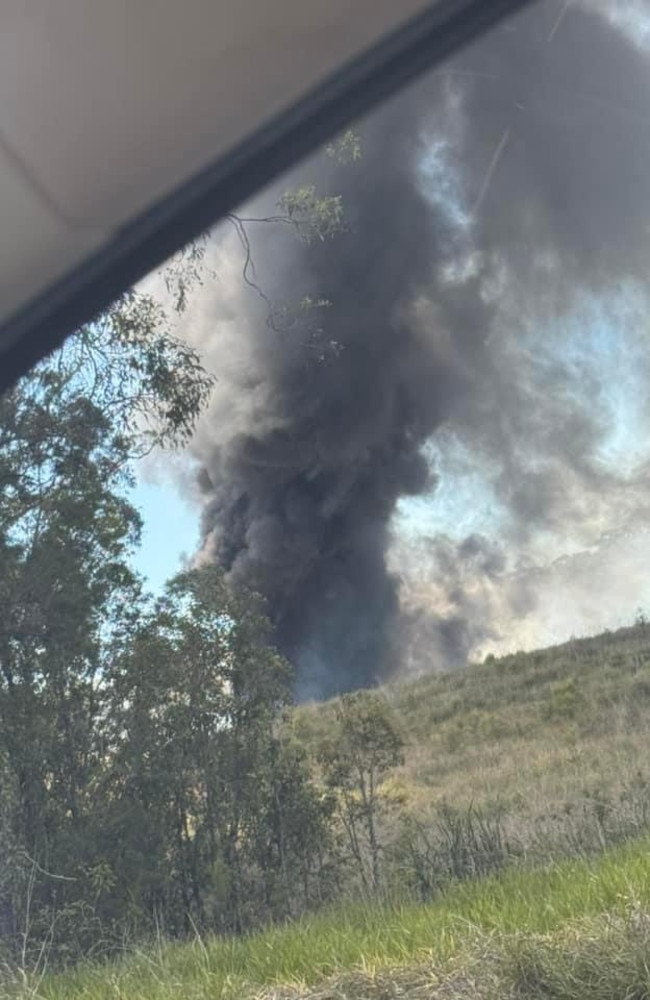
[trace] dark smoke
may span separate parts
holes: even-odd
[[[232,581],[257,588],[266,596],[280,647],[297,666],[300,697],[318,696],[374,683],[398,668],[403,620],[413,624],[413,613],[400,611],[398,579],[386,568],[392,518],[398,499],[430,490],[434,480],[422,447],[443,423],[451,420],[494,465],[495,489],[509,513],[513,537],[527,538],[533,529],[581,521],[590,496],[615,476],[596,460],[607,420],[599,381],[586,385],[586,370],[561,364],[546,352],[541,332],[536,354],[522,354],[521,341],[565,315],[581,296],[605,296],[647,273],[650,214],[649,57],[592,8],[548,1],[503,26],[362,124],[363,160],[344,167],[321,156],[306,164],[286,188],[307,179],[343,197],[348,231],[330,240],[308,244],[258,228],[253,246],[256,280],[273,303],[293,303],[307,296],[331,303],[292,324],[267,326],[265,303],[251,291],[239,323],[253,363],[240,391],[259,395],[260,407],[247,422],[228,431],[226,414],[198,437],[196,449],[202,463],[204,553],[224,565]],[[451,614],[418,625],[447,664],[461,661],[482,627],[451,568],[460,559],[488,578],[504,569],[490,543],[469,539],[464,550],[450,555],[439,543],[431,565],[449,579]]]
[[[446,669],[464,666],[477,643],[499,637],[493,626],[499,615],[498,601],[503,599],[503,577],[507,570],[506,559],[498,544],[472,533],[459,545],[444,536],[421,539],[411,552],[404,546],[400,552],[402,565],[410,558],[415,564],[411,569],[411,602],[403,600],[399,632],[404,671],[417,670],[421,663],[444,665]],[[512,592],[507,593],[506,599],[509,609],[516,602],[521,615],[535,604],[535,596],[518,577]],[[432,596],[437,600],[437,613],[432,613]],[[418,585],[425,588],[425,595],[418,594]]]

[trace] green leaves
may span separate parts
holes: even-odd
[[[334,787],[348,786],[353,787],[361,786],[366,780],[375,782],[392,768],[402,763],[404,741],[396,725],[393,714],[385,698],[378,694],[364,691],[343,696],[335,705],[336,726],[329,739],[321,745],[320,758],[327,781]]]
[[[290,700],[291,673],[287,663],[268,645],[269,626],[254,595],[230,592],[216,566],[207,566],[181,574],[171,581],[162,600],[145,614],[111,668],[111,749],[104,808],[118,818],[113,840],[135,845],[129,864],[112,864],[120,879],[114,893],[126,895],[145,867],[172,900],[170,916],[176,923],[241,931],[267,915],[286,916],[294,902],[298,879],[303,887],[314,855],[325,843],[327,810],[310,780],[307,762],[297,746],[287,743],[278,727],[278,713]],[[151,897],[143,889],[140,898],[144,913],[151,904]]]
[[[278,202],[278,206],[295,228],[300,238],[309,243],[316,239],[323,241],[330,239],[345,229],[342,195],[318,195],[313,185],[304,185],[284,194]]]
[[[8,821],[17,846],[37,864],[38,887],[31,886],[27,905],[20,893],[9,902],[13,911],[35,930],[62,915],[82,914],[113,894],[101,832],[94,827],[94,815],[105,815],[116,786],[106,780],[112,753],[119,742],[113,698],[114,657],[133,636],[145,612],[138,582],[130,567],[130,554],[139,539],[141,520],[125,494],[133,481],[132,462],[156,445],[177,445],[187,439],[213,385],[196,353],[171,335],[165,311],[152,298],[131,291],[0,399],[0,759],[15,796]],[[68,872],[77,871],[63,887],[43,872]],[[126,898],[119,919],[127,919]],[[32,914],[20,912],[29,904]]]
[[[202,237],[170,261],[159,277],[166,290],[164,301],[140,289],[127,292],[0,400],[0,787],[12,790],[0,804],[0,831],[10,831],[11,847],[32,860],[28,885],[0,871],[0,904],[36,936],[34,953],[40,963],[42,941],[53,942],[53,928],[65,928],[58,953],[65,962],[95,942],[118,942],[127,927],[149,932],[161,919],[168,933],[181,934],[196,926],[238,932],[274,917],[282,918],[326,897],[332,883],[328,854],[335,794],[314,784],[306,756],[279,721],[291,700],[293,678],[289,664],[272,648],[270,627],[258,596],[228,588],[218,568],[206,566],[177,575],[157,602],[145,594],[129,563],[143,525],[129,498],[136,461],[155,448],[181,447],[190,437],[215,383],[195,350],[173,334],[174,318],[187,308],[190,292],[208,276],[208,237]],[[298,327],[310,357],[322,362],[341,348],[323,329],[328,300],[314,295],[275,308],[256,283],[247,228],[253,222],[279,222],[308,243],[328,240],[346,228],[342,200],[305,184],[282,196],[277,214],[260,220],[230,216],[245,254],[242,279],[268,302],[270,326]],[[352,132],[341,135],[332,154],[341,161],[358,159],[360,147]]]
[[[363,150],[361,137],[358,131],[353,128],[349,128],[342,133],[324,148],[326,155],[341,165],[346,165],[352,163],[356,163],[362,159],[363,155]]]
[[[318,757],[326,785],[336,793],[338,798],[338,813],[347,837],[350,852],[365,891],[377,891],[380,883],[380,863],[381,845],[379,837],[378,821],[383,805],[380,786],[387,773],[403,761],[403,740],[386,699],[374,692],[363,691],[344,696],[335,703],[335,726],[321,743]]]
[[[187,441],[214,385],[214,378],[205,371],[195,350],[170,333],[171,322],[162,305],[151,296],[130,290],[97,321],[83,328],[67,350],[77,356],[75,383],[92,399],[97,400],[104,412],[110,410],[114,428],[124,434],[134,458],[155,446],[178,447]]]

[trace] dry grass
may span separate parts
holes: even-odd
[[[264,989],[254,994],[255,1000],[474,1000],[631,1000],[647,1000],[650,995],[650,918],[642,911],[621,915],[602,915],[594,919],[579,921],[551,934],[541,935],[522,933],[506,936],[475,934],[470,948],[443,971],[433,963],[414,964],[372,972],[360,970],[335,976],[314,987],[277,987]]]
[[[525,1000],[648,1000],[643,985],[650,956],[650,839],[615,850],[593,861],[569,861],[547,869],[512,870],[484,880],[457,884],[430,906],[349,906],[239,940],[215,939],[141,949],[119,962],[87,965],[37,982],[6,982],[5,996],[26,1000],[29,996],[46,1000],[244,1000],[335,1000],[376,1000],[401,997],[416,1000],[430,995],[434,1000]]]
[[[255,1000],[474,1000],[487,1000],[494,996],[494,973],[487,959],[481,967],[473,956],[465,969],[442,974],[430,965],[415,965],[374,972],[356,971],[333,977],[321,984],[311,988],[289,987],[277,987],[266,989],[255,995]]]
[[[91,964],[38,983],[6,983],[6,995],[63,1000],[289,1000],[555,1000],[650,1000],[650,841],[645,835],[650,829],[650,627],[639,627],[541,652],[510,657],[451,675],[438,675],[384,689],[407,736],[406,762],[390,779],[389,791],[424,828],[435,830],[444,803],[452,803],[466,823],[458,835],[478,844],[491,840],[490,817],[498,816],[506,841],[516,842],[524,856],[487,879],[447,883],[430,905],[348,906],[238,941],[213,940],[182,945],[163,945],[105,966]],[[295,715],[295,727],[307,744],[330,726],[331,705],[302,707]],[[394,810],[384,831],[388,841],[402,821]],[[440,836],[454,837],[453,814]]]
[[[451,674],[430,676],[417,681],[390,685],[384,689],[407,738],[406,763],[389,779],[390,794],[403,802],[408,813],[425,823],[433,821],[442,803],[500,813],[510,834],[529,847],[553,827],[576,825],[576,817],[596,804],[605,802],[610,813],[619,810],[622,824],[631,794],[650,802],[650,759],[647,736],[650,726],[650,625],[629,628],[543,651],[511,656]],[[296,724],[307,744],[328,728],[331,705],[298,709]],[[630,828],[632,835],[640,831],[635,819]]]

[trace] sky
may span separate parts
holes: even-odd
[[[645,499],[645,467],[650,468],[650,409],[648,404],[647,327],[648,299],[633,286],[621,287],[607,301],[585,300],[547,329],[521,330],[513,346],[518,355],[517,374],[532,380],[534,390],[550,391],[543,375],[556,364],[567,374],[560,391],[572,393],[587,411],[592,403],[605,422],[596,457],[605,493],[587,497],[581,524],[570,519],[550,530],[538,530],[517,548],[512,514],[499,496],[494,456],[480,451],[479,434],[468,435],[461,421],[447,420],[426,448],[438,481],[431,493],[399,502],[393,521],[394,544],[390,568],[409,579],[409,595],[443,612],[450,593],[458,592],[461,613],[495,621],[494,635],[482,637],[471,654],[476,657],[562,641],[574,634],[588,634],[630,622],[639,607],[650,609],[650,520]],[[189,486],[195,472],[176,462],[149,460],[141,465],[133,498],[144,517],[143,544],[134,561],[155,592],[189,559],[199,546],[200,505]],[[472,535],[505,545],[509,562],[496,578],[477,569],[471,553],[465,562],[457,556]],[[439,201],[443,196],[451,217],[460,228],[465,223],[452,177],[440,175],[440,151],[434,148],[422,166]],[[640,3],[629,30],[649,39],[648,23],[639,19]],[[495,344],[495,353],[512,350],[512,343]],[[442,567],[447,575],[446,587],[438,586]],[[523,596],[534,590],[535,600],[527,603]],[[523,594],[521,602],[513,601],[513,591]],[[238,287],[241,264],[235,266]]]
[[[481,616],[493,614],[500,636],[477,644],[475,657],[534,648],[630,624],[641,610],[647,615],[650,608],[650,534],[634,484],[650,460],[650,439],[648,419],[648,387],[645,363],[648,342],[647,303],[633,288],[621,289],[618,304],[585,301],[573,317],[542,332],[540,340],[548,353],[548,361],[575,368],[577,392],[585,391],[583,406],[588,407],[593,386],[599,386],[600,404],[608,420],[597,454],[603,474],[611,473],[619,482],[629,476],[629,486],[618,486],[609,499],[604,489],[601,509],[587,510],[577,536],[570,530],[536,534],[515,554],[520,564],[512,568],[511,580],[524,593],[531,579],[536,593],[534,609],[514,618],[502,610],[498,596],[460,580],[477,598]],[[405,543],[404,549],[398,548],[392,567],[397,573],[410,545],[415,554],[408,569],[416,582],[420,573],[426,602],[437,603],[437,586],[421,557],[421,538],[446,538],[458,546],[473,533],[496,541],[509,536],[508,513],[494,488],[494,470],[484,457],[466,445],[460,430],[448,425],[429,443],[431,462],[439,476],[431,494],[400,502],[393,522]]]
[[[138,572],[145,577],[150,588],[157,593],[161,593],[167,580],[184,567],[184,561],[197,550],[199,543],[199,510],[191,500],[183,496],[174,484],[169,482],[156,482],[141,475],[132,493],[132,501],[142,514],[144,522],[141,544],[134,558],[134,564]]]
[[[632,622],[639,608],[650,609],[650,538],[644,527],[612,542],[599,540],[590,547],[562,535],[537,540],[536,564],[547,569],[549,582],[540,587],[541,601],[533,615],[506,626],[506,636],[496,642],[483,643],[477,651],[478,656],[564,641],[574,634],[588,634]],[[619,326],[593,302],[574,328],[549,329],[546,339],[560,359],[582,365],[581,370],[608,386],[610,423],[602,445],[602,464],[619,472],[626,467],[631,473],[650,457],[650,443],[647,432],[645,384],[637,352],[639,343],[630,341],[625,307],[619,314]],[[439,478],[432,493],[400,501],[394,519],[395,535],[401,542],[392,567],[400,573],[403,553],[423,539],[444,536],[458,543],[474,533],[496,539],[507,529],[507,512],[501,505],[492,485],[492,468],[464,444],[462,434],[452,427],[445,427],[429,445],[430,460]],[[133,563],[154,591],[160,594],[166,581],[183,567],[200,545],[200,504],[186,485],[194,470],[153,459],[141,464],[132,498],[144,518],[143,540]],[[594,576],[602,575],[603,587],[594,591]],[[616,524],[606,524],[604,534],[616,530]],[[613,369],[618,374],[614,380],[607,377]],[[631,295],[627,309],[636,308]],[[566,557],[573,556],[570,573]]]

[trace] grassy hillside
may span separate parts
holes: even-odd
[[[406,741],[406,764],[389,778],[388,787],[410,813],[428,823],[445,802],[461,809],[472,806],[487,816],[500,816],[504,831],[529,851],[564,854],[599,848],[650,829],[650,625],[640,625],[593,638],[577,640],[546,650],[514,655],[459,671],[386,687],[385,694],[394,708]],[[333,705],[303,707],[296,725],[308,743],[328,728]]]
[[[650,931],[645,909],[650,905],[650,843],[647,839],[614,851],[594,862],[567,861],[549,870],[519,870],[479,882],[459,884],[436,902],[425,907],[351,907],[236,941],[215,940],[153,949],[109,965],[90,965],[69,973],[8,987],[8,995],[24,995],[30,990],[48,1000],[178,1000],[216,1000],[220,998],[261,998],[284,1000],[305,997],[314,1000],[435,997],[446,1000],[476,996],[498,1000],[513,996],[559,1000],[614,1000],[618,997],[641,998],[649,996]]]
[[[69,1000],[265,997],[269,1000],[364,998],[453,998],[580,1000],[650,997],[650,775],[650,627],[642,626],[470,667],[465,671],[388,686],[384,691],[406,739],[405,761],[387,779],[382,790],[388,805],[382,831],[390,879],[386,904],[353,903],[241,940],[200,940],[188,945],[161,944],[109,965],[86,965],[71,973],[7,981],[6,993]],[[307,745],[315,744],[331,725],[335,704],[302,707],[295,715],[296,732]],[[418,906],[399,879],[405,850],[412,866],[447,875]]]

